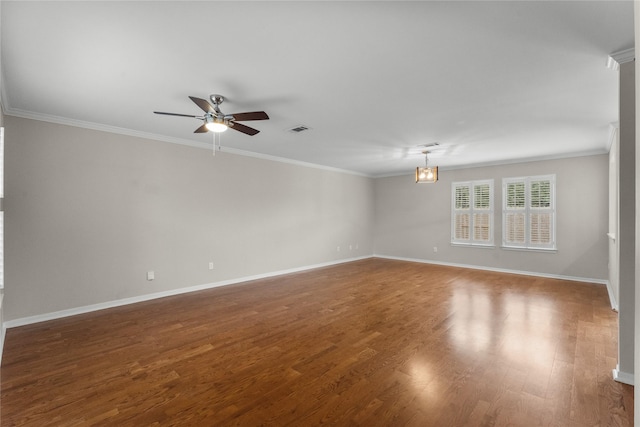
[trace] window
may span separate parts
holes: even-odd
[[[527,249],[555,249],[555,175],[515,178],[509,178],[503,179],[503,246]]]
[[[452,243],[470,245],[479,245],[488,246],[493,245],[493,180],[485,180],[483,181],[457,182],[452,184]]]

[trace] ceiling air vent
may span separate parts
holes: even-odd
[[[441,144],[438,142],[432,142],[430,143],[429,143],[421,145],[421,147],[429,148],[432,147],[438,146]]]
[[[292,133],[299,133],[304,132],[309,130],[311,129],[307,126],[303,125],[298,125],[287,130]]]

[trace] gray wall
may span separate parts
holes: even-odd
[[[176,289],[347,259],[372,254],[373,228],[373,184],[371,179],[354,175],[223,153],[213,156],[209,150],[6,116],[6,258],[5,321]],[[155,281],[146,281],[147,270],[155,270]],[[207,268],[210,261],[215,263],[214,271]]]
[[[6,116],[6,262],[5,317],[7,321],[162,292],[377,254],[382,255],[603,280],[607,277],[607,216],[608,156],[603,155],[530,163],[444,171],[437,185],[414,185],[412,175],[377,179],[223,153],[213,156],[209,150]],[[501,205],[501,177],[556,173],[557,177],[558,253],[525,252],[499,249],[501,214],[498,208],[495,219],[497,248],[489,249],[450,246],[450,182],[494,178],[496,207]],[[146,281],[147,270],[155,270],[156,280]],[[213,271],[208,270],[209,261],[216,263]]]
[[[598,155],[557,160],[455,170],[441,170],[438,184],[415,184],[413,175],[376,179],[375,184],[375,239],[374,253],[380,255],[539,273],[602,280],[606,280],[608,275],[607,263],[608,255],[607,231],[608,227],[608,155]],[[557,230],[556,237],[558,251],[553,253],[500,249],[502,236],[501,231],[502,178],[539,175],[556,174]],[[495,204],[495,248],[462,247],[450,245],[451,182],[494,178]]]

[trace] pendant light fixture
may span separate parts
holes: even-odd
[[[416,167],[416,183],[435,183],[438,179],[438,167],[429,167],[428,162],[428,151],[422,151],[425,156],[425,167]]]

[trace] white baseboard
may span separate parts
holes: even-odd
[[[372,255],[345,259],[261,274],[194,286],[174,289],[166,291],[90,305],[11,320],[4,322],[2,329],[2,341],[4,337],[4,331],[8,328],[12,328],[96,311],[176,295],[255,280],[293,273],[350,262],[374,257],[387,259],[457,267],[507,273],[593,283],[606,284],[606,280],[549,274],[462,264],[420,259],[391,256],[376,254]]]
[[[616,366],[616,368],[612,370],[613,379],[618,382],[619,382],[633,386],[634,386],[634,374],[625,372],[619,370],[619,366]]]
[[[611,284],[609,280],[607,280],[605,284],[606,284],[606,287],[608,294],[612,310],[618,312],[618,304],[616,299],[611,288]]]
[[[364,256],[352,258],[344,259],[295,268],[250,276],[243,277],[211,283],[175,289],[156,293],[148,294],[90,305],[32,316],[10,320],[4,322],[3,328],[12,328],[67,317],[130,304],[171,296],[224,286],[287,274],[293,273],[355,261],[370,258],[372,256]]]
[[[6,334],[6,327],[3,323],[0,327],[0,364],[1,366],[5,338]]]
[[[396,260],[414,262],[429,264],[449,266],[472,269],[521,275],[549,278],[582,282],[588,283],[605,284],[607,283],[606,279],[601,279],[578,277],[526,271],[506,269],[482,266],[474,265],[462,264],[431,260],[399,257],[376,254],[372,257]]]

